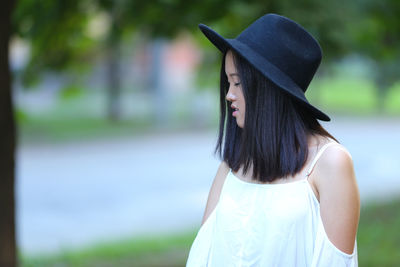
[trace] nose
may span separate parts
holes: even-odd
[[[226,98],[227,101],[232,102],[237,99],[235,95],[231,92],[231,91],[230,89],[227,93]]]

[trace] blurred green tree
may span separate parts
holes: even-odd
[[[36,1],[30,0],[20,0],[13,17],[13,33],[31,42],[31,56],[29,62],[23,72],[22,77],[25,85],[29,85],[38,80],[41,74],[46,70],[61,71],[82,66],[86,62],[99,50],[106,51],[108,64],[107,68],[108,96],[108,117],[112,120],[117,120],[120,115],[119,105],[120,91],[120,69],[121,43],[124,35],[140,28],[152,37],[172,37],[183,28],[191,28],[194,22],[199,21],[203,18],[216,19],[223,15],[223,6],[230,1],[225,0],[215,1],[195,1],[191,2],[179,0],[172,0],[168,1],[158,0],[143,1],[111,0],[61,0],[57,1],[47,0]],[[104,12],[108,16],[110,24],[106,39],[102,42],[97,42],[90,37],[86,31],[90,17],[97,12]]]
[[[30,47],[30,57],[20,76],[25,87],[29,87],[40,81],[40,77],[47,71],[58,72],[76,69],[81,69],[88,64],[96,50],[95,42],[89,35],[87,31],[89,18],[94,12],[94,8],[91,6],[90,1],[84,0],[80,1],[76,0],[67,1],[63,0],[59,1],[45,0],[36,1],[32,0],[19,0],[12,17],[13,25],[12,34],[21,38],[27,41]]]
[[[330,0],[326,1],[314,0],[300,0],[296,1],[288,0],[271,0],[267,1],[257,0],[249,0],[247,1],[231,1],[223,7],[224,13],[217,21],[217,26],[221,27],[221,32],[227,36],[232,36],[238,33],[238,29],[243,29],[257,18],[267,13],[277,13],[288,17],[296,21],[312,33],[320,42],[324,52],[324,59],[336,58],[345,54],[351,52],[350,39],[346,37],[348,36],[352,19],[357,11],[356,7],[351,1],[339,0],[334,1]],[[205,16],[198,21],[208,21]]]
[[[87,62],[99,51],[106,51],[107,57],[108,109],[107,113],[110,119],[119,119],[120,77],[120,68],[121,44],[124,34],[140,29],[153,38],[171,38],[183,29],[197,31],[198,22],[209,23],[216,23],[223,33],[229,34],[245,27],[256,18],[267,12],[279,13],[295,19],[312,31],[321,42],[325,52],[332,57],[345,53],[349,47],[348,38],[344,38],[353,8],[348,1],[341,0],[333,1],[301,0],[294,2],[290,0],[272,0],[268,1],[252,0],[248,1],[232,0],[209,0],[205,1],[163,0],[136,1],[120,0],[61,0],[57,1],[47,0],[34,1],[30,0],[20,0],[13,17],[13,27],[14,33],[30,41],[31,47],[31,56],[28,64],[23,72],[23,79],[27,85],[36,80],[45,70],[59,71],[67,69],[79,68]],[[110,23],[104,42],[93,40],[87,31],[89,20],[97,12],[106,13]]]
[[[373,59],[375,63],[374,73],[373,77],[376,85],[378,98],[378,111],[383,111],[384,107],[384,102],[389,88],[400,79],[400,69],[399,65],[400,57],[400,1],[396,0],[358,0],[357,5],[360,9],[361,16],[352,25],[352,38],[355,45],[355,50],[360,52],[365,56]]]

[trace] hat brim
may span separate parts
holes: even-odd
[[[330,118],[323,112],[309,103],[302,89],[289,77],[278,68],[245,44],[236,39],[231,39],[225,38],[220,35],[209,27],[203,24],[199,24],[199,28],[210,41],[213,44],[223,53],[230,49],[232,49],[241,56],[248,61],[248,62],[276,85],[284,90],[292,96],[301,104],[312,112],[317,119],[325,121],[330,121]]]

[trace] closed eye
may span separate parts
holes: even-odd
[[[235,86],[239,86],[241,84],[239,83],[234,83]]]

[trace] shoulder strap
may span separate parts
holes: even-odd
[[[331,142],[330,142],[322,146],[320,150],[319,150],[317,154],[314,158],[306,174],[307,179],[308,177],[311,173],[317,161],[325,150],[329,145],[338,144],[338,143],[333,141]]]

